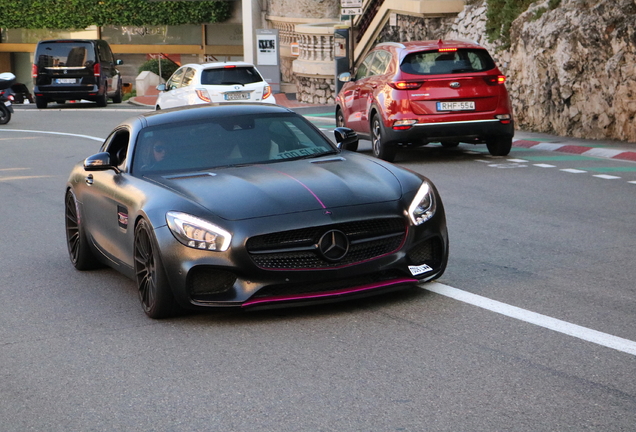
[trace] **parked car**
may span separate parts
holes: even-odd
[[[155,106],[157,110],[180,106],[206,104],[213,102],[255,102],[276,103],[274,96],[271,88],[253,64],[242,62],[216,62],[203,64],[187,64],[177,69],[165,84],[161,84],[157,88],[160,92]]]
[[[152,319],[172,315],[176,305],[185,308],[233,307],[247,309],[295,306],[310,302],[330,302],[389,292],[441,277],[448,259],[448,238],[443,203],[433,183],[422,175],[364,155],[340,150],[310,122],[287,108],[271,104],[228,103],[149,112],[123,122],[107,137],[99,152],[73,167],[66,187],[65,214],[68,251],[73,265],[80,271],[107,264],[136,281],[142,308]],[[338,127],[334,133],[341,146],[358,140],[352,130]]]
[[[13,103],[18,104],[33,103],[34,101],[33,97],[26,85],[21,83],[15,83],[9,88],[11,89],[0,90],[0,94],[8,93],[12,99]]]
[[[347,126],[372,142],[373,155],[392,162],[399,148],[422,145],[439,141],[444,147],[455,147],[461,142],[476,144],[485,143],[491,155],[503,156],[510,152],[514,130],[513,113],[505,83],[506,79],[484,47],[472,42],[447,40],[379,44],[369,52],[354,74],[342,73],[338,78],[345,83],[337,96],[336,107],[336,121],[338,126]]]
[[[69,100],[85,100],[97,102],[97,106],[105,107],[109,98],[115,103],[122,103],[122,81],[121,76],[116,66],[121,65],[123,61],[115,59],[108,42],[101,40],[81,40],[65,39],[63,40],[48,40],[40,41],[36,47],[33,68],[34,89],[35,101],[38,108],[45,108],[49,102],[63,103]]]

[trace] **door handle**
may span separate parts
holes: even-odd
[[[93,176],[94,175],[90,174],[85,178],[86,184],[91,185],[93,184]]]

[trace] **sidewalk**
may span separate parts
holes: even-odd
[[[606,158],[636,162],[636,143],[607,140],[595,140],[567,137],[563,137],[541,133],[528,132],[516,130],[512,147],[527,148],[544,151],[550,151],[594,157]],[[298,102],[284,93],[274,94],[277,104],[293,109],[308,108],[298,112],[308,117],[316,117],[325,122],[335,123],[334,112],[334,105],[317,105]],[[153,94],[131,98],[129,102],[136,105],[154,107],[158,93],[156,89],[152,89]]]

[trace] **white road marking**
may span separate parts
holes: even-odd
[[[508,162],[522,163],[526,163],[529,161],[522,159],[508,159]]]
[[[571,173],[585,173],[588,171],[576,169],[561,169],[560,171]]]
[[[609,175],[601,174],[597,175],[592,175],[595,177],[605,179],[620,179],[621,177]]]
[[[636,355],[636,342],[584,327],[530,311],[455,288],[436,282],[419,285],[423,289],[506,316],[542,327],[564,334],[632,355]]]
[[[545,164],[532,164],[535,166],[543,168],[553,168],[557,167],[555,165]]]
[[[628,181],[628,183],[632,184],[636,184],[636,181]]]
[[[4,129],[0,129],[0,132],[4,131],[9,132],[33,133],[40,134],[46,134],[57,135],[70,136],[89,139],[98,141],[103,142],[105,138],[96,137],[92,136],[77,134],[58,132],[46,131],[30,130],[26,130],[6,129],[2,128]]]

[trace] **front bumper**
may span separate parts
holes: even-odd
[[[162,260],[176,300],[180,305],[191,308],[206,307],[268,308],[332,302],[368,296],[397,290],[440,277],[445,270],[448,257],[448,242],[444,211],[440,204],[434,217],[420,226],[405,225],[404,237],[399,245],[389,252],[369,259],[315,268],[266,268],[256,262],[245,246],[249,236],[240,229],[236,230],[231,249],[223,253],[196,250],[185,246],[176,241],[167,227],[161,227],[155,231],[162,253]],[[292,220],[283,217],[278,226],[289,227]],[[342,226],[342,221],[321,226],[325,231],[334,226]],[[419,273],[408,266],[417,266],[431,269]],[[245,228],[257,234],[259,229]],[[387,215],[394,217],[395,213],[391,212]]]

